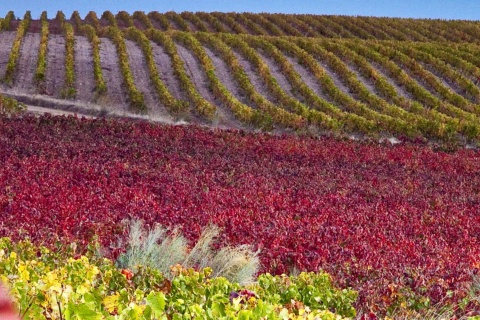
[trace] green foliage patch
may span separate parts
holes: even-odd
[[[0,243],[0,278],[7,286],[17,306],[20,316],[26,319],[261,319],[342,319],[354,317],[356,313],[352,305],[357,296],[357,292],[347,289],[339,290],[333,286],[329,275],[324,273],[301,273],[298,277],[274,276],[268,274],[260,275],[256,283],[243,287],[222,277],[209,277],[212,271],[209,267],[202,270],[188,269],[178,265],[170,267],[173,279],[169,280],[157,270],[139,266],[134,273],[128,269],[117,269],[111,260],[94,256],[94,246],[84,255],[75,254],[75,244],[56,252],[43,247],[37,247],[27,241],[16,243],[7,238],[1,238]]]

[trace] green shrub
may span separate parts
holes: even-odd
[[[324,319],[335,320],[355,316],[355,312],[351,304],[357,294],[350,290],[339,290],[331,286],[328,275],[308,273],[302,274],[298,277],[274,276],[267,275],[256,284],[243,287],[222,277],[211,278],[212,270],[208,268],[198,271],[178,265],[171,268],[172,280],[168,280],[160,273],[147,267],[139,267],[134,271],[115,268],[113,262],[107,259],[95,258],[92,246],[85,256],[75,255],[75,246],[71,245],[60,251],[51,251],[44,247],[37,247],[26,241],[14,243],[7,238],[0,238],[0,278],[7,286],[23,319]],[[323,303],[325,297],[330,297],[328,304]]]

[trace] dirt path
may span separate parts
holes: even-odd
[[[94,102],[95,94],[94,96],[95,83],[94,79],[93,62],[92,50],[91,45],[87,38],[78,36],[75,39],[75,68],[76,78],[77,100],[87,102]]]
[[[298,63],[297,59],[293,58],[289,56],[285,55],[287,59],[292,65],[295,70],[300,76],[303,82],[318,96],[323,99],[327,101],[332,102],[331,98],[323,92],[321,87],[317,80],[309,70],[305,67]]]
[[[281,68],[276,62],[273,58],[270,57],[260,50],[257,50],[257,52],[264,62],[266,63],[270,70],[270,74],[275,78],[278,84],[283,91],[292,97],[293,97],[297,99],[300,97],[296,97],[296,96],[293,92],[291,84],[283,73]]]
[[[154,57],[159,75],[161,79],[165,84],[174,97],[180,100],[186,100],[185,96],[181,89],[178,81],[175,77],[171,59],[163,48],[154,42],[150,42],[151,44]]]
[[[46,76],[46,94],[60,99],[65,79],[65,40],[63,36],[54,34],[50,34],[48,42]]]
[[[212,61],[215,67],[215,73],[224,86],[240,101],[245,104],[247,104],[248,100],[244,92],[239,86],[228,68],[225,62],[213,51],[209,47],[204,47],[205,51]]]
[[[126,40],[125,42],[129,59],[129,63],[132,71],[132,75],[137,89],[143,93],[149,114],[153,114],[164,117],[168,117],[169,113],[159,100],[156,92],[150,79],[150,74],[143,52],[140,47],[130,40]]]
[[[233,128],[234,129],[239,129],[243,128],[241,123],[234,117],[230,110],[225,107],[221,101],[217,100],[211,92],[210,92],[208,79],[203,69],[192,53],[184,47],[182,45],[176,44],[179,55],[184,62],[186,71],[188,75],[200,94],[208,101],[215,105],[217,108],[216,120],[214,121],[213,126]]]
[[[9,58],[9,57],[14,40],[15,40],[16,32],[12,31],[4,31],[0,32],[0,78],[3,78],[5,74],[6,68]]]
[[[386,71],[383,67],[378,64],[371,62],[370,62],[372,66],[382,77],[386,79],[387,82],[395,88],[398,95],[404,98],[408,99],[413,100],[413,96],[402,86],[400,85],[393,79],[388,76]]]
[[[98,103],[107,105],[115,111],[127,112],[128,108],[126,99],[126,95],[124,91],[121,72],[119,67],[117,51],[115,46],[110,39],[101,38],[100,53],[100,57],[104,79],[107,85],[107,96],[102,98]]]
[[[193,54],[187,49],[181,45],[176,44],[177,50],[180,57],[183,60],[186,72],[197,89],[200,94],[208,101],[216,105],[217,103],[215,98],[209,89],[209,83],[208,79],[205,74],[203,69],[198,62]]]
[[[341,78],[337,75],[335,71],[330,68],[325,62],[317,60],[317,61],[327,74],[333,81],[336,87],[340,89],[344,94],[350,95],[350,91],[348,87],[342,82]]]
[[[241,54],[235,51],[233,51],[239,63],[245,71],[257,92],[258,93],[263,96],[268,100],[276,104],[276,100],[266,86],[263,80],[258,74],[255,67]]]
[[[40,42],[41,35],[38,33],[27,33],[25,37],[21,47],[20,58],[18,64],[17,72],[14,84],[14,88],[26,93],[32,93],[36,92],[36,89],[34,81],[34,77],[37,65],[38,53]]]

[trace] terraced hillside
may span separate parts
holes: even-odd
[[[167,122],[181,121],[234,128],[308,132],[313,133],[332,132],[367,135],[420,137],[451,141],[478,141],[480,136],[480,69],[479,22],[306,15],[213,13],[135,12],[132,16],[125,12],[114,14],[108,11],[98,17],[94,11],[82,18],[76,11],[68,20],[60,11],[51,20],[45,11],[39,20],[33,20],[28,11],[20,21],[10,11],[1,22],[0,43],[0,76],[3,81],[0,91],[31,105],[43,106],[95,115],[137,115]]]

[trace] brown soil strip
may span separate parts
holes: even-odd
[[[468,100],[469,98],[464,94],[463,90],[458,84],[443,76],[440,71],[439,71],[433,66],[423,62],[418,61],[418,63],[422,65],[423,68],[433,74],[445,87],[462,96]]]
[[[105,38],[101,38],[100,53],[100,58],[104,79],[107,86],[107,96],[100,99],[99,103],[107,105],[116,111],[127,112],[128,108],[126,97],[123,86],[123,80],[119,65],[118,57],[116,48],[110,39]]]
[[[65,79],[65,40],[63,36],[54,34],[50,34],[48,42],[46,74],[45,85],[46,83],[46,94],[60,99]]]
[[[149,17],[150,22],[151,22],[155,29],[162,31],[166,31],[165,29],[157,19],[151,18]]]
[[[161,105],[154,87],[153,86],[150,79],[150,75],[143,52],[140,47],[136,45],[133,41],[127,40],[125,42],[129,59],[129,64],[132,71],[132,75],[136,86],[139,91],[143,93],[146,105],[149,111],[149,114],[153,114],[164,117],[168,117],[169,114],[165,107]]]
[[[34,77],[37,64],[38,57],[38,53],[40,42],[41,35],[38,33],[27,33],[22,43],[19,62],[16,75],[15,80],[14,88],[27,93],[34,93],[36,89],[34,81]]]
[[[400,85],[393,79],[388,76],[386,70],[381,66],[373,62],[370,62],[371,64],[380,75],[387,80],[387,82],[395,88],[398,95],[402,97],[407,99],[414,100],[412,94],[407,91],[404,87]]]
[[[91,45],[87,38],[78,36],[75,39],[75,70],[76,78],[77,100],[85,102],[93,102],[95,99],[94,88],[95,90],[95,82],[94,78],[92,50]]]
[[[245,104],[247,104],[248,100],[245,94],[242,89],[241,89],[232,75],[225,62],[213,51],[210,48],[204,47],[205,51],[212,61],[215,67],[215,73],[224,86],[240,101]]]
[[[336,72],[331,69],[330,68],[326,63],[317,60],[317,61],[325,71],[329,77],[331,77],[336,87],[340,89],[343,92],[348,95],[350,95],[350,91],[348,87],[343,83],[341,79],[336,73]]]
[[[318,96],[323,99],[327,101],[332,102],[332,100],[329,96],[324,93],[323,92],[321,87],[317,80],[309,70],[305,67],[298,63],[297,59],[284,55],[287,59],[292,65],[295,70],[300,76],[303,82]]]
[[[256,68],[241,54],[234,52],[235,55],[239,63],[245,71],[254,87],[257,92],[258,93],[263,96],[268,100],[276,104],[276,100],[271,93],[267,87],[263,80],[257,72]]]
[[[298,98],[291,92],[293,92],[292,87],[285,75],[284,75],[280,66],[270,57],[259,50],[257,52],[264,62],[266,63],[270,70],[270,74],[275,78],[281,89],[289,95],[293,97]]]
[[[186,72],[197,89],[200,94],[207,100],[216,105],[215,98],[209,89],[209,83],[208,79],[205,74],[203,69],[198,62],[193,54],[187,49],[181,45],[176,44],[177,50],[180,57],[183,60]]]
[[[150,42],[151,44],[154,57],[159,75],[161,79],[165,84],[174,97],[180,100],[186,100],[186,98],[180,87],[180,85],[174,74],[174,71],[172,66],[172,62],[169,56],[163,48],[154,42]]]
[[[1,32],[0,33],[0,78],[3,78],[5,74],[7,63],[8,65],[9,56],[16,36],[16,32],[12,31],[3,31]]]
[[[212,126],[228,127],[229,128],[238,129],[242,128],[241,123],[231,114],[230,110],[227,110],[219,100],[218,102],[209,89],[209,81],[200,64],[192,53],[184,47],[176,43],[176,46],[180,57],[184,62],[186,71],[191,80],[196,87],[198,91],[205,99],[209,101],[217,107],[217,117]]]

